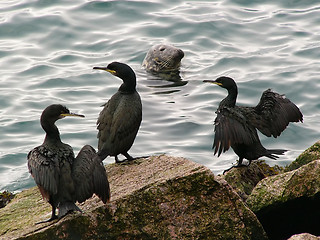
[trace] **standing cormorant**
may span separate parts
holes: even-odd
[[[39,188],[43,198],[51,204],[52,208],[52,214],[50,219],[42,222],[47,222],[62,217],[71,211],[81,211],[75,204],[76,201],[83,202],[95,193],[104,203],[108,202],[110,198],[110,193],[109,184],[106,171],[94,149],[90,145],[85,145],[80,151],[75,159],[72,147],[66,144],[61,141],[59,131],[55,123],[58,120],[67,116],[85,117],[82,115],[71,113],[66,107],[58,104],[54,104],[47,107],[42,113],[40,123],[46,134],[43,144],[30,151],[27,157],[29,170]],[[58,216],[54,213],[57,207],[59,210]]]
[[[242,162],[244,158],[249,160],[249,164],[260,157],[264,156],[275,159],[279,157],[275,155],[281,155],[287,150],[277,149],[265,149],[260,142],[256,129],[268,137],[272,136],[276,138],[287,127],[290,122],[296,122],[303,121],[303,116],[298,107],[283,95],[274,92],[269,89],[263,92],[260,101],[257,106],[253,107],[236,106],[236,101],[238,90],[235,81],[231,78],[222,76],[218,78],[214,81],[210,80],[204,80],[204,82],[210,82],[228,90],[228,96],[221,101],[216,112],[217,116],[214,122],[215,128],[215,134],[213,146],[214,154],[218,153],[218,157],[223,152],[227,151],[231,147],[239,157],[238,163],[235,167],[243,166]]]
[[[116,62],[112,62],[106,67],[95,67],[92,69],[97,69],[104,70],[122,79],[123,83],[118,90],[104,106],[103,110],[100,113],[97,121],[98,137],[98,154],[103,161],[108,156],[114,156],[117,163],[120,162],[117,155],[122,154],[129,160],[134,160],[128,153],[128,151],[133,144],[142,120],[142,106],[140,96],[136,90],[136,76],[133,70],[127,64]]]

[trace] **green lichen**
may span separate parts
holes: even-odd
[[[19,235],[26,227],[39,221],[39,217],[51,212],[51,208],[49,204],[43,201],[37,188],[35,187],[28,190],[22,192],[16,195],[14,199],[4,208],[1,209],[0,214],[0,237],[7,232],[9,232],[13,235],[17,234]]]
[[[282,170],[282,168],[276,165],[272,167],[267,164],[262,160],[257,161],[253,161],[248,167],[234,168],[230,170],[222,177],[231,185],[241,198],[245,201],[251,193],[253,189],[257,184],[259,182],[266,177],[275,175],[279,174]]]
[[[254,237],[260,239],[266,239],[266,235],[256,217],[244,204],[238,196],[224,180],[217,180],[210,170],[198,164],[193,163],[185,159],[165,156],[158,156],[127,164],[112,164],[107,167],[112,194],[112,201],[106,205],[101,204],[96,198],[90,199],[80,206],[85,212],[68,215],[59,221],[46,224],[34,225],[35,222],[46,219],[46,214],[50,214],[50,205],[42,200],[39,191],[35,188],[21,193],[7,206],[8,210],[4,211],[0,210],[0,218],[7,216],[0,224],[0,238],[13,239],[17,236],[21,239],[116,239],[250,239]],[[16,214],[10,215],[12,210],[16,208]],[[11,227],[4,226],[9,222]]]
[[[294,170],[302,166],[307,164],[312,161],[320,159],[320,141],[317,142],[307,149],[301,154],[297,157],[297,159],[287,166],[285,169],[286,172]]]
[[[4,191],[0,193],[0,208],[2,208],[6,206],[14,197],[14,194],[8,191]]]

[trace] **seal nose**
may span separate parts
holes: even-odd
[[[180,61],[184,56],[184,52],[180,49],[178,49],[178,56],[180,57]]]

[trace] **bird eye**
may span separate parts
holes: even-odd
[[[164,46],[163,48],[160,48],[160,51],[164,51],[165,50]]]

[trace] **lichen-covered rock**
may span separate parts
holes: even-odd
[[[320,237],[315,236],[308,233],[300,233],[302,234],[297,234],[290,237],[288,240],[319,240],[320,238]]]
[[[247,201],[248,206],[255,212],[267,233],[270,239],[285,239],[296,233],[307,232],[317,235],[320,235],[319,221],[320,211],[320,160],[316,160],[293,171],[266,178],[260,181],[253,190]]]
[[[253,189],[259,181],[266,177],[276,175],[280,173],[283,169],[278,166],[271,167],[265,163],[262,159],[258,161],[254,161],[247,167],[243,167],[233,168],[226,172],[222,177],[231,185],[241,198],[245,201],[251,193]]]
[[[0,208],[2,208],[6,206],[14,197],[14,194],[10,192],[6,191],[4,191],[0,193]]]
[[[307,149],[301,154],[297,157],[297,159],[290,164],[285,168],[285,171],[291,171],[296,169],[314,160],[316,160],[320,159],[320,141],[317,141],[317,142]]]
[[[23,192],[16,197],[7,207],[0,210],[0,239],[7,239],[96,239],[267,239],[266,235],[255,215],[246,206],[225,180],[215,177],[210,170],[200,165],[181,158],[168,157],[163,155],[134,161],[123,164],[112,164],[107,167],[112,195],[112,201],[107,205],[101,204],[96,197],[88,200],[80,206],[85,213],[71,214],[57,222],[35,225],[33,223],[47,218],[50,211],[49,204],[43,202],[35,188]]]

